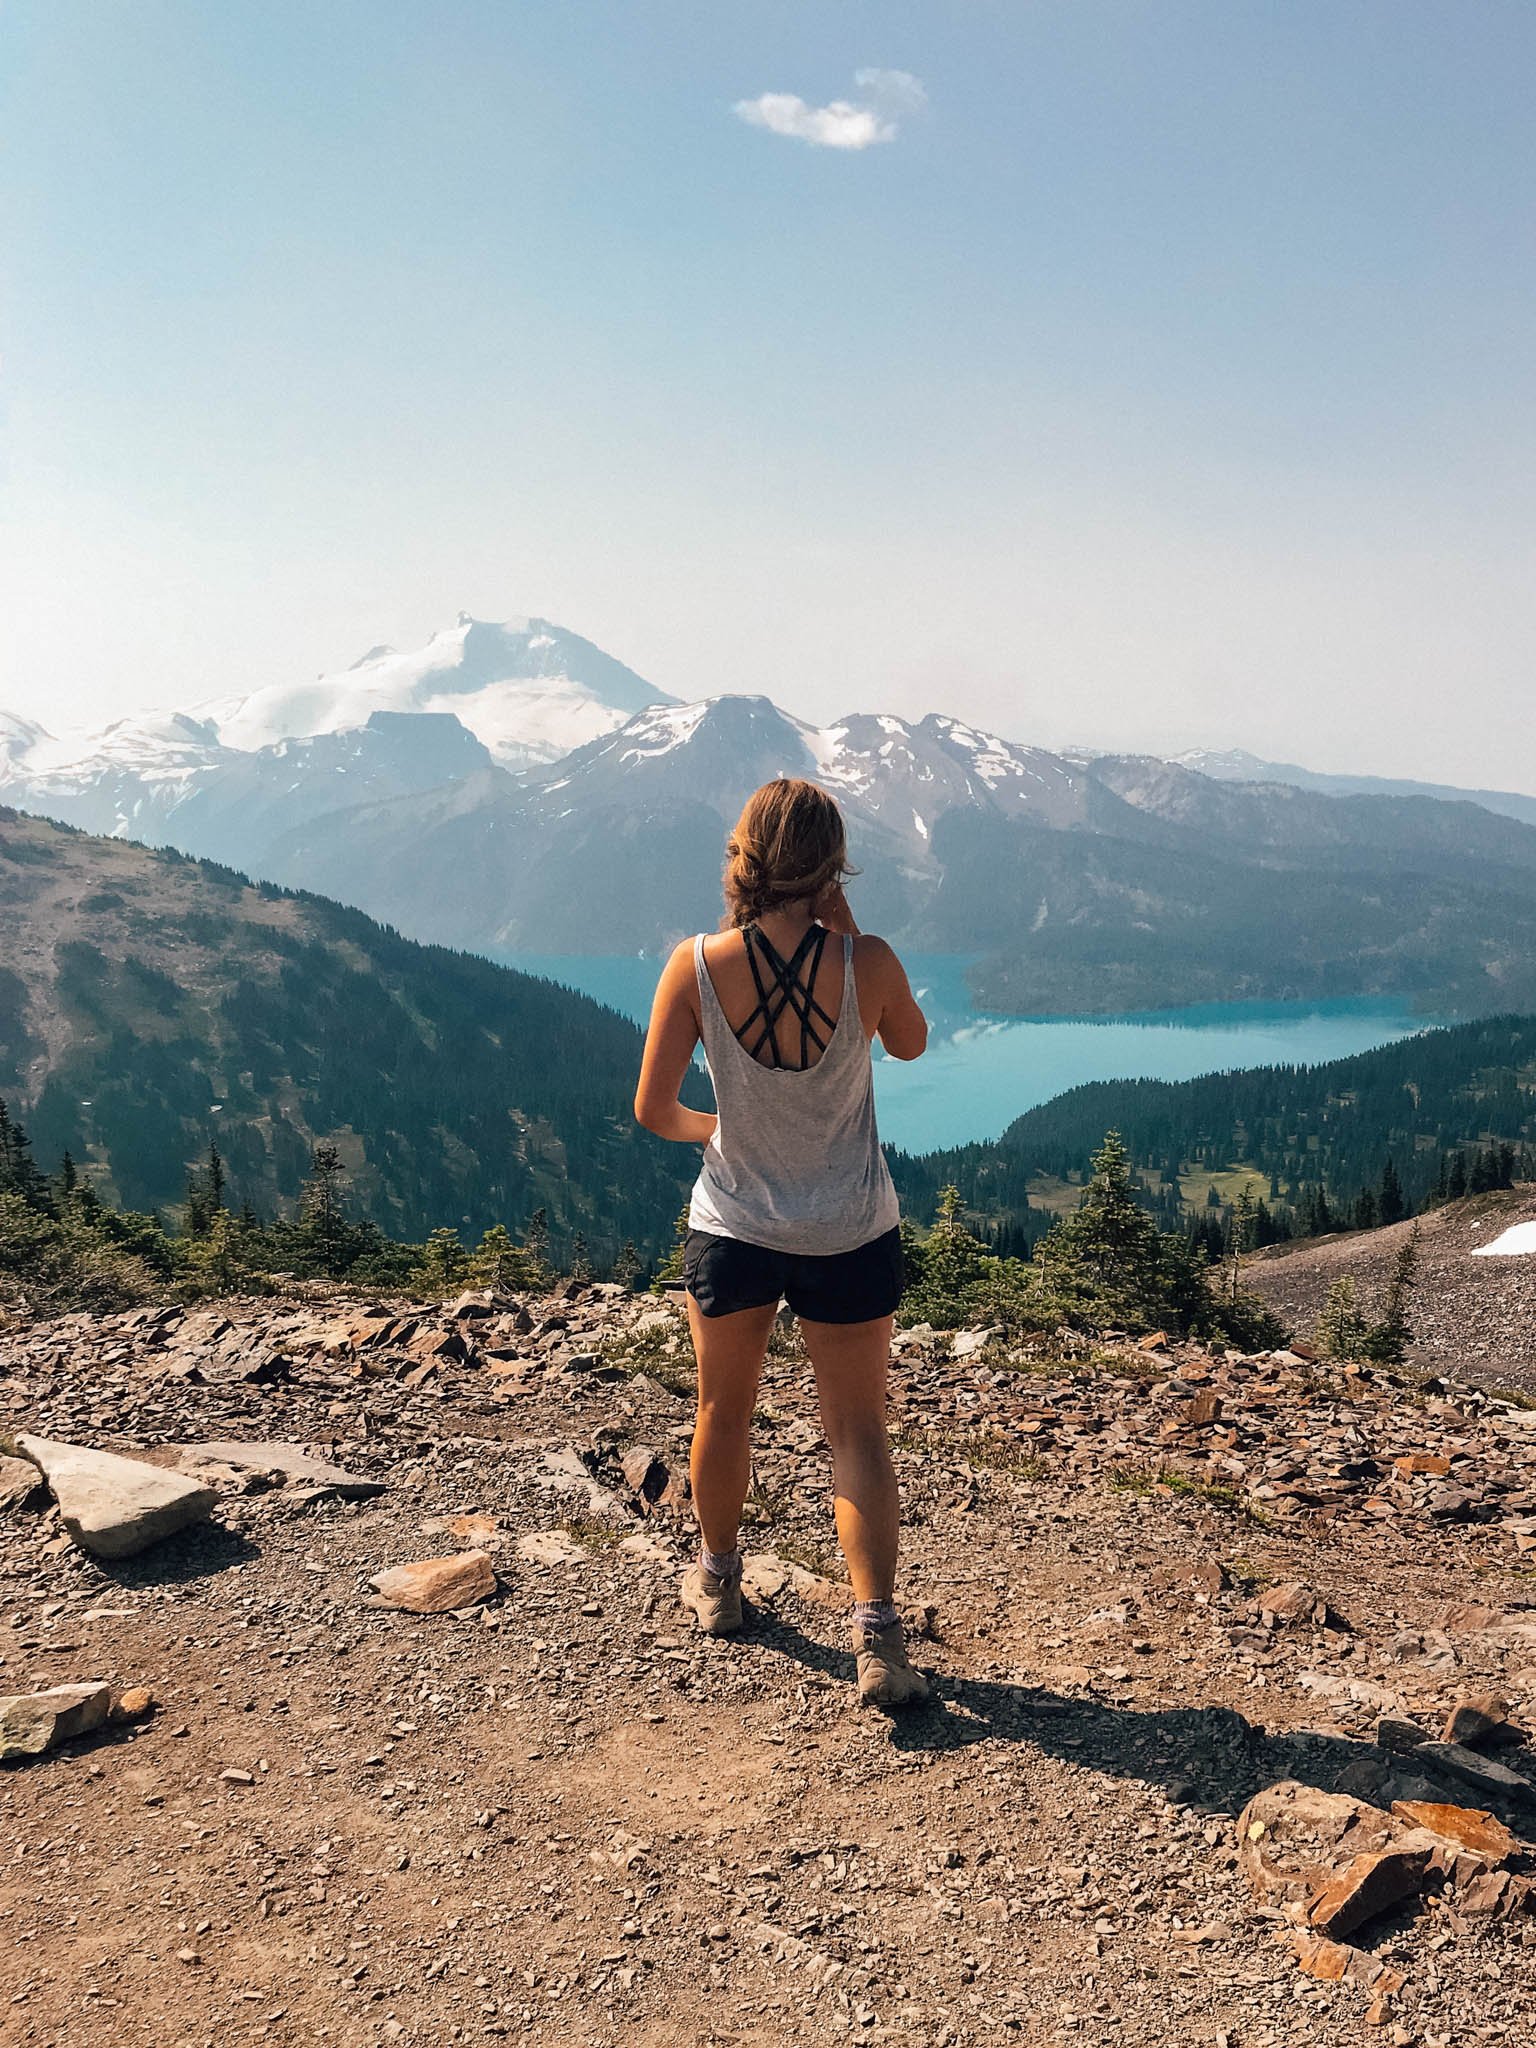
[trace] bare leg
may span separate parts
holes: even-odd
[[[833,1457],[836,1526],[856,1601],[890,1600],[894,1593],[900,1508],[897,1484],[891,1460],[885,1414],[892,1317],[855,1324],[800,1323],[815,1372],[823,1429]]]
[[[726,1555],[737,1547],[741,1512],[750,1479],[750,1423],[777,1303],[714,1318],[703,1317],[691,1295],[686,1302],[698,1371],[698,1400],[691,1454],[691,1476],[695,1508],[704,1544],[711,1552]]]

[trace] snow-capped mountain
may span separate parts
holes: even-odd
[[[279,684],[244,697],[209,701],[190,711],[144,712],[98,730],[54,735],[32,720],[0,711],[0,799],[97,833],[169,844],[259,873],[269,873],[273,839],[329,811],[420,791],[496,763],[513,771],[546,764],[621,723],[642,706],[673,702],[594,644],[545,619],[482,622],[461,613],[455,625],[410,654],[375,647],[348,671],[303,685]]]
[[[727,696],[685,705],[647,709],[531,782],[529,802],[563,811],[628,793],[630,800],[656,801],[661,795],[708,793],[720,813],[733,812],[752,790],[775,775],[801,775],[831,790],[860,827],[874,827],[920,864],[930,860],[933,824],[950,809],[977,807],[1055,827],[1085,823],[1089,814],[1091,779],[1045,750],[1019,745],[934,713],[915,723],[884,714],[855,714],[823,728],[798,720],[762,697]]]
[[[452,713],[505,768],[551,761],[607,731],[644,705],[675,701],[590,642],[547,620],[531,618],[492,623],[460,613],[454,626],[434,634],[424,648],[410,652],[376,647],[346,671],[301,684],[276,684],[239,700],[218,702],[199,708],[215,720],[224,745],[250,752],[284,739],[336,733],[365,727],[373,713]]]
[[[860,921],[912,947],[974,955],[974,985],[997,1008],[1140,1008],[1194,1000],[1404,991],[1464,1008],[1536,995],[1522,940],[1527,896],[1536,904],[1536,838],[1513,799],[1394,785],[1312,776],[1243,757],[1203,757],[1214,773],[1149,757],[1049,753],[940,714],[914,720],[867,712],[816,725],[759,696],[722,696],[680,705],[582,638],[538,619],[489,624],[463,617],[412,655],[376,648],[346,673],[185,710],[120,719],[100,733],[56,737],[30,719],[0,713],[0,801],[100,832],[167,844],[356,905],[412,936],[489,952],[646,953],[718,920],[725,835],[748,792],[776,775],[805,775],[837,793],[849,818]]]
[[[414,936],[428,933],[466,947],[576,952],[652,948],[719,917],[718,880],[726,832],[749,792],[777,775],[803,775],[836,792],[848,817],[861,873],[860,902],[885,928],[906,929],[942,870],[944,833],[961,814],[1057,833],[1123,816],[1130,837],[1145,832],[1145,821],[1090,776],[1042,750],[1014,744],[946,717],[905,720],[863,713],[817,728],[758,696],[724,696],[692,704],[649,707],[543,772],[517,780],[498,774],[315,820],[272,847],[277,878],[352,901]]]
[[[154,840],[163,837],[162,827],[197,776],[216,767],[225,756],[213,724],[178,713],[148,713],[116,721],[101,731],[53,735],[39,726],[0,714],[0,797],[96,833]]]

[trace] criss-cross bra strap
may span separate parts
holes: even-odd
[[[813,924],[806,932],[790,961],[784,960],[757,925],[750,924],[742,928],[746,952],[759,1000],[754,1010],[734,1034],[755,1060],[767,1046],[776,1069],[785,1066],[775,1030],[787,1007],[798,1018],[801,1028],[801,1069],[808,1067],[811,1042],[821,1054],[827,1042],[812,1020],[814,1014],[832,1032],[837,1024],[815,998],[813,990],[827,936],[826,927]],[[747,1034],[761,1021],[761,1028],[754,1044],[747,1045]],[[765,983],[763,968],[767,968],[772,984]]]

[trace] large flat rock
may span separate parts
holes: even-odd
[[[290,1442],[211,1440],[177,1446],[176,1457],[177,1469],[192,1480],[216,1479],[222,1469],[276,1486],[289,1486],[334,1498],[357,1500],[373,1497],[387,1490],[384,1482],[354,1475],[318,1456],[309,1447]]]
[[[116,1559],[136,1554],[207,1515],[215,1504],[215,1492],[174,1472],[166,1471],[133,1458],[23,1434],[16,1447],[42,1473],[57,1502],[64,1525],[76,1542],[97,1556]]]
[[[111,1696],[108,1685],[95,1681],[82,1684],[60,1686],[33,1693],[0,1698],[0,1760],[39,1755],[56,1744],[100,1727],[108,1718]]]

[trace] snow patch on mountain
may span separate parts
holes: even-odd
[[[363,727],[374,712],[451,712],[505,766],[550,762],[622,724],[625,718],[647,705],[674,701],[593,644],[546,620],[529,617],[486,623],[461,612],[454,626],[435,632],[424,648],[403,652],[379,646],[347,670],[311,682],[273,685],[236,702],[202,707],[216,719],[225,744],[252,751],[284,738],[332,733]]]

